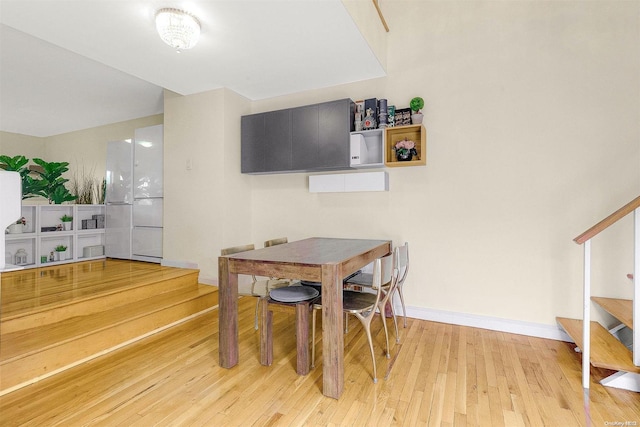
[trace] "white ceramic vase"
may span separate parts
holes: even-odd
[[[16,234],[23,233],[23,228],[24,228],[23,224],[12,224],[8,227],[9,231],[9,234]]]
[[[415,113],[411,115],[411,118],[412,124],[421,124],[423,121],[423,117],[425,116],[421,113]]]

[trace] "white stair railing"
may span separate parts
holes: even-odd
[[[633,364],[640,367],[640,285],[636,279],[640,273],[640,196],[639,196],[574,239],[576,243],[584,245],[583,297],[583,314],[582,379],[583,389],[589,389],[590,377],[590,365],[591,295],[591,239],[604,230],[633,211],[634,217],[634,234],[633,287],[633,343],[632,347],[633,357]],[[640,386],[640,375],[632,373],[626,374],[613,374],[617,377],[609,382],[611,386],[613,381],[620,383],[622,388],[627,388],[637,391]]]

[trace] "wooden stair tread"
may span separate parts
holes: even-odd
[[[631,351],[627,348],[601,325],[597,322],[591,322],[590,334],[591,332],[590,363],[594,366],[610,370],[631,372],[640,374],[640,367],[634,366]],[[556,317],[558,322],[566,332],[574,341],[579,348],[583,348],[583,320]]]
[[[633,321],[632,319],[633,315],[632,300],[601,297],[591,297],[591,300],[598,304],[610,314],[620,321],[626,326],[631,329],[633,329]]]
[[[217,292],[217,288],[205,285],[199,285],[195,288],[178,289],[172,292],[160,294],[143,301],[134,301],[128,304],[116,306],[98,313],[72,317],[52,324],[44,325],[9,333],[3,333],[0,337],[0,365],[6,361],[39,350],[68,342],[78,337],[85,336],[143,316]]]
[[[118,260],[99,261],[107,266],[101,269],[95,268],[95,272],[86,272],[85,269],[91,269],[93,262],[69,264],[66,271],[47,274],[47,269],[34,269],[19,276],[17,272],[3,273],[2,278],[2,290],[3,294],[1,310],[3,322],[69,304],[82,303],[86,300],[125,293],[132,289],[150,286],[157,290],[157,283],[180,278],[187,282],[193,282],[194,289],[197,284],[198,270],[172,268],[155,265],[148,266],[144,262],[134,268]]]

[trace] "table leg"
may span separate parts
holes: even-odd
[[[267,298],[260,297],[259,302],[260,324],[259,328],[260,338],[260,363],[265,366],[271,366],[273,362],[273,312],[269,310],[269,303]]]
[[[219,293],[219,365],[225,368],[230,368],[234,366],[238,363],[239,356],[238,335],[238,278],[237,274],[230,273],[229,266],[229,259],[226,257],[219,257],[218,267]]]
[[[342,298],[342,278],[340,268],[336,265],[322,265],[322,316],[323,322],[323,395],[337,399],[341,396],[344,386],[344,364]]]
[[[309,366],[309,318],[311,305],[307,300],[296,304],[295,308],[296,312],[296,331],[297,353],[297,373],[300,375],[307,375],[310,369]]]

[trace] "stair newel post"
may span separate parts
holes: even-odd
[[[632,347],[633,361],[634,365],[640,366],[640,282],[638,278],[640,274],[640,208],[636,208],[634,211],[634,260],[633,283],[634,290],[633,291],[633,349]]]
[[[590,308],[591,302],[590,298],[591,288],[591,239],[589,239],[584,242],[584,260],[583,293],[583,335],[582,358],[582,380],[584,389],[589,389],[590,381]]]

